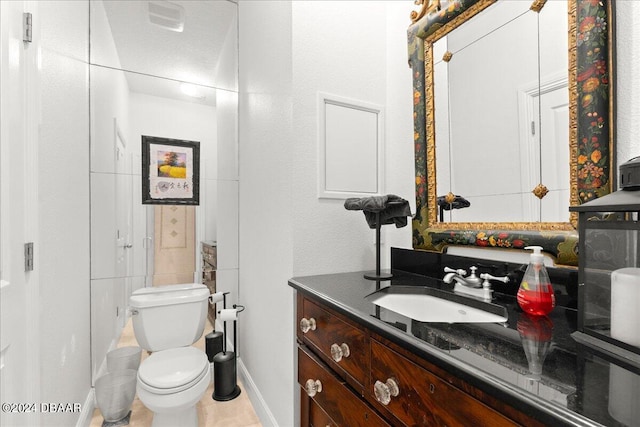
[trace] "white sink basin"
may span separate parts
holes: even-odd
[[[506,309],[502,306],[460,296],[433,288],[410,286],[389,286],[364,298],[378,306],[397,313],[416,321],[425,322],[452,323],[505,323],[508,318]]]

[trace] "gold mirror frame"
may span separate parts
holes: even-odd
[[[465,245],[511,249],[521,249],[529,245],[538,245],[555,258],[557,264],[576,266],[578,261],[577,244],[577,216],[571,212],[569,222],[449,223],[437,223],[434,101],[433,96],[433,43],[498,0],[417,0],[416,4],[422,5],[422,11],[412,13],[413,24],[408,28],[409,63],[413,73],[414,89],[414,127],[416,182],[416,215],[413,221],[413,248],[442,252],[450,245]],[[569,29],[569,88],[570,180],[571,190],[570,205],[574,206],[610,193],[613,180],[613,48],[612,0],[567,0]],[[546,0],[535,0],[530,8],[537,12],[543,8]]]

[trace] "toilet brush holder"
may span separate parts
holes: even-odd
[[[219,353],[214,356],[214,390],[212,398],[217,401],[228,401],[233,399],[240,395],[241,391],[237,384],[237,371],[236,356],[235,352],[228,351]]]
[[[228,401],[233,399],[240,395],[241,391],[237,384],[237,338],[237,314],[245,309],[241,306],[234,305],[234,309],[224,309],[218,312],[220,318],[223,322],[225,339],[226,337],[226,325],[227,321],[233,321],[233,329],[234,351],[226,351],[226,338],[224,341],[224,350],[214,356],[213,360],[214,366],[214,390],[212,398],[217,401]]]

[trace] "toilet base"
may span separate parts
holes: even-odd
[[[174,427],[178,426],[185,427],[198,427],[198,418],[196,405],[182,411],[162,413],[153,413],[152,427]]]

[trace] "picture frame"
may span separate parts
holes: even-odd
[[[200,142],[142,135],[142,204],[165,205],[199,205],[200,152]]]

